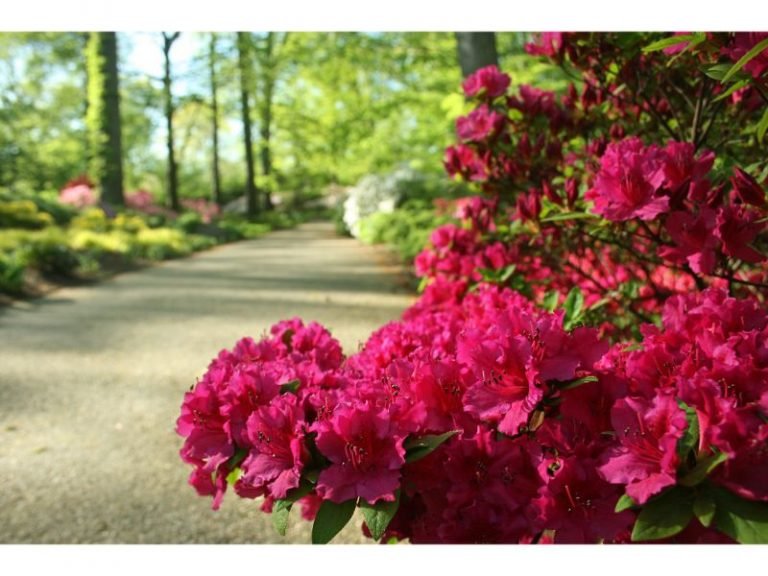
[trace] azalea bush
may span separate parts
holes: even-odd
[[[181,458],[193,467],[189,482],[217,508],[227,489],[244,498],[258,498],[283,535],[294,505],[313,523],[312,542],[328,542],[360,509],[366,535],[383,542],[406,539],[413,543],[768,543],[768,313],[766,309],[766,175],[764,137],[768,123],[768,35],[691,33],[668,36],[641,34],[544,34],[526,50],[561,65],[576,80],[563,95],[517,85],[495,67],[482,68],[463,82],[464,92],[477,106],[457,122],[458,143],[446,150],[446,171],[478,187],[482,194],[455,202],[454,221],[437,227],[415,262],[423,293],[401,319],[377,330],[357,353],[347,356],[325,327],[295,319],[279,323],[259,342],[245,338],[218,356],[184,399],[176,428],[184,440]]]

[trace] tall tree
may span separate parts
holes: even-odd
[[[178,169],[175,156],[173,124],[174,103],[172,93],[172,86],[170,52],[173,44],[180,36],[180,32],[175,32],[171,34],[163,33],[164,74],[163,78],[164,98],[164,106],[166,125],[167,138],[166,142],[168,158],[167,175],[167,185],[171,208],[176,211],[180,211],[180,206],[178,186]]]
[[[213,196],[214,202],[221,207],[222,202],[221,189],[221,181],[219,161],[219,132],[218,119],[219,115],[218,102],[218,88],[216,71],[217,57],[217,37],[216,33],[211,33],[209,41],[209,56],[208,60],[211,96],[212,136],[212,166]]]
[[[456,32],[458,58],[463,77],[467,77],[478,69],[490,65],[498,65],[498,57],[496,45],[496,36],[494,32]]]
[[[260,54],[262,77],[262,90],[260,106],[260,150],[262,173],[264,180],[264,206],[267,211],[273,208],[271,197],[272,179],[271,135],[275,84],[277,63],[275,55],[275,32],[267,32]],[[282,40],[283,45],[287,38],[287,33],[285,33]]]
[[[119,85],[118,74],[117,40],[115,32],[92,32],[89,36],[86,53],[88,78],[88,105],[86,115],[89,137],[89,145],[90,171],[92,176],[97,179],[102,189],[102,199],[112,205],[124,205]]]
[[[252,133],[252,125],[250,113],[250,100],[249,95],[251,88],[251,76],[252,72],[251,55],[251,39],[249,33],[243,32],[237,32],[238,63],[240,80],[241,110],[243,127],[246,167],[246,184],[247,214],[252,217],[259,212],[258,197],[258,191],[255,184],[255,167],[253,154]]]

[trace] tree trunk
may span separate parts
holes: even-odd
[[[247,213],[249,217],[255,216],[259,210],[257,192],[255,184],[255,173],[252,140],[252,127],[250,113],[250,104],[249,97],[251,70],[249,39],[246,32],[237,32],[238,61],[240,76],[241,100],[241,107],[244,137],[246,168],[246,185]]]
[[[465,78],[477,70],[485,66],[494,65],[498,66],[498,58],[496,46],[495,32],[455,32],[458,52],[458,58],[462,74]]]
[[[89,136],[90,175],[97,180],[101,187],[103,201],[115,207],[124,205],[120,114],[117,45],[116,32],[94,32],[90,34],[87,51],[88,86],[86,120]]]
[[[175,156],[173,125],[173,116],[174,110],[171,86],[172,82],[171,77],[170,51],[173,44],[180,36],[180,32],[176,32],[170,35],[163,32],[164,75],[163,80],[166,127],[167,131],[167,139],[166,144],[168,157],[167,176],[168,196],[172,210],[179,212],[181,208],[179,199],[178,182],[178,171]]]
[[[219,162],[218,118],[217,82],[216,75],[216,43],[217,37],[215,33],[211,33],[210,37],[209,52],[209,69],[210,75],[211,97],[212,129],[212,169],[213,191],[213,199],[217,206],[222,206],[221,185]]]
[[[264,57],[264,71],[262,103],[261,110],[261,155],[262,173],[265,178],[266,186],[264,193],[264,210],[271,210],[273,206],[271,198],[271,186],[270,177],[272,173],[271,148],[270,146],[273,96],[275,80],[274,43],[274,32],[268,32],[265,42]]]

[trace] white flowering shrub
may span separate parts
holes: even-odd
[[[343,208],[343,221],[350,234],[357,239],[360,235],[360,221],[364,218],[375,213],[392,213],[406,192],[407,184],[421,179],[422,175],[410,168],[404,167],[385,175],[369,175],[362,178],[357,185],[349,189]]]

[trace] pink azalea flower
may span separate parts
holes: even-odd
[[[584,195],[587,199],[594,200],[594,212],[603,216],[607,219],[616,222],[637,218],[644,220],[652,220],[669,209],[669,197],[657,195],[660,185],[656,175],[662,167],[662,156],[656,147],[645,148],[639,138],[633,137],[609,145],[601,159],[601,166],[592,188]]]
[[[725,206],[718,211],[716,223],[715,235],[721,240],[725,254],[750,263],[757,263],[765,260],[765,256],[751,246],[757,236],[765,227],[765,223],[758,222],[760,216],[753,210],[749,210],[741,206]]]
[[[651,497],[676,482],[676,472],[679,461],[676,449],[678,440],[683,434],[687,426],[685,414],[680,408],[671,394],[659,393],[651,400],[634,397],[628,397],[618,400],[611,411],[612,422],[620,445],[609,450],[604,458],[604,462],[598,469],[602,477],[610,483],[626,485],[626,492],[636,503],[643,504]]]
[[[675,262],[687,261],[693,271],[702,274],[712,274],[716,261],[716,255],[715,251],[718,246],[718,241],[714,234],[716,213],[712,209],[704,207],[695,215],[687,211],[675,211],[669,214],[664,225],[676,246],[663,246],[660,251],[660,255]]]
[[[469,76],[463,83],[464,92],[467,97],[480,96],[491,99],[501,96],[505,93],[510,83],[510,78],[507,74],[500,72],[496,66],[492,65],[480,69]]]
[[[504,122],[504,117],[496,112],[490,110],[485,103],[476,108],[467,116],[459,117],[456,122],[456,130],[459,137],[462,141],[477,142],[481,142],[487,139],[495,137],[500,131]]]
[[[317,492],[323,498],[339,503],[358,497],[372,504],[380,500],[394,501],[394,491],[399,487],[400,471],[404,463],[405,451],[403,447],[404,436],[392,424],[385,410],[376,411],[368,402],[357,406],[339,406],[330,419],[316,423],[313,429],[317,434],[316,444],[319,450],[331,463],[329,467],[321,471],[317,484]]]
[[[285,498],[289,490],[298,486],[304,462],[308,457],[307,450],[304,444],[304,414],[299,405],[298,398],[292,394],[285,394],[275,398],[269,405],[259,407],[249,417],[247,423],[247,433],[251,448],[249,454],[242,463],[243,475],[241,481],[254,489],[266,489],[271,496],[277,499]]]
[[[763,207],[766,205],[766,196],[765,192],[758,182],[754,178],[739,167],[734,167],[734,174],[731,178],[730,181],[738,198],[743,202],[754,206]]]
[[[592,460],[570,457],[558,462],[554,477],[540,488],[538,497],[530,501],[529,512],[535,531],[555,530],[554,543],[584,543],[609,542],[631,527],[635,517],[629,510],[617,514],[614,509],[622,490],[604,482],[597,473]]]

